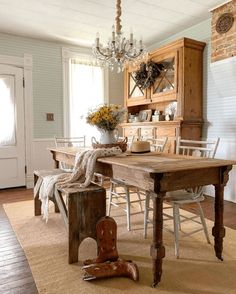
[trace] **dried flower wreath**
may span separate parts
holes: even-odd
[[[140,66],[139,70],[136,71],[134,75],[135,80],[137,84],[140,88],[144,89],[148,88],[152,86],[159,75],[160,75],[161,71],[164,67],[161,63],[156,63],[152,61],[148,61],[147,63],[141,63]]]

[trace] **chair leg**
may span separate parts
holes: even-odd
[[[143,211],[141,198],[140,193],[138,188],[136,188],[136,191],[138,196],[140,209],[141,213]]]
[[[173,214],[174,230],[175,246],[175,252],[176,258],[179,258],[179,206],[177,204],[173,203]]]
[[[181,222],[180,213],[179,209],[177,209],[178,221],[178,230],[181,231]]]
[[[200,214],[200,216],[204,232],[206,239],[209,244],[211,243],[210,240],[207,227],[206,224],[206,223],[203,211],[200,203],[198,202],[197,202]]]
[[[107,215],[110,216],[111,207],[112,197],[113,193],[112,195],[114,185],[111,181],[110,186],[109,193],[108,206]]]
[[[126,197],[126,206],[127,222],[127,230],[129,231],[131,230],[130,217],[130,197],[129,188],[127,187],[123,188],[125,189]]]
[[[150,197],[150,193],[148,192],[146,192],[145,204],[144,213],[144,237],[146,240],[147,236],[147,229],[148,225],[149,211]]]

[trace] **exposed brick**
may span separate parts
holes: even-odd
[[[212,13],[211,29],[212,33],[211,44],[212,51],[211,54],[211,58],[212,62],[230,57],[236,55],[236,0],[232,0],[232,1],[221,6],[215,9]],[[235,18],[234,23],[232,27],[229,31],[224,34],[221,34],[217,33],[216,28],[216,23],[219,17],[224,13],[228,13],[229,12],[233,14]]]

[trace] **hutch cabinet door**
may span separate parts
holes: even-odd
[[[160,64],[160,74],[151,88],[151,101],[154,102],[172,101],[177,100],[178,84],[178,70],[179,72],[178,64],[179,63],[178,56],[179,52],[177,49],[176,51],[161,55],[152,57],[152,61],[153,61],[159,64]]]
[[[146,104],[150,103],[150,98],[148,98],[150,91],[149,89],[143,89],[138,85],[137,84],[135,78],[135,71],[126,70],[125,77],[125,88],[126,106],[132,106]]]

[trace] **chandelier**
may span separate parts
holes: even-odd
[[[130,38],[127,40],[123,35],[122,31],[121,18],[120,20],[121,14],[121,0],[117,0],[116,9],[116,26],[113,25],[112,28],[111,38],[109,39],[106,47],[101,44],[99,38],[99,33],[97,33],[94,46],[93,47],[93,53],[100,65],[109,67],[112,71],[116,67],[118,72],[122,71],[127,63],[133,61],[137,61],[137,59],[141,59],[145,54],[144,46],[141,38],[138,44],[134,38],[132,31],[130,34]]]

